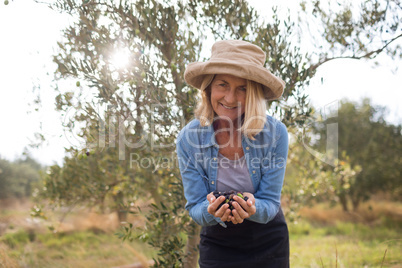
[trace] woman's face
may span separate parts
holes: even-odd
[[[232,75],[222,74],[217,74],[211,84],[211,103],[214,110],[217,115],[223,119],[225,119],[233,121],[243,115],[245,111],[246,91],[247,80],[242,78],[237,77]]]

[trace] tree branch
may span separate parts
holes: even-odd
[[[350,56],[337,56],[339,57],[326,58],[322,60],[316,64],[312,65],[310,69],[314,71],[315,70],[320,66],[327,62],[337,59],[354,59],[359,60],[364,58],[368,58],[372,59],[374,58],[383,51],[393,42],[398,39],[402,37],[402,34],[400,34],[387,42],[384,46],[376,50],[372,51],[360,56],[354,56],[356,55]]]

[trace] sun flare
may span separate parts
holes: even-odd
[[[111,63],[115,68],[120,69],[127,67],[130,57],[130,51],[127,49],[120,49],[113,53],[111,59]]]

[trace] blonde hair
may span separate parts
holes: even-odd
[[[255,136],[262,130],[266,121],[266,114],[267,104],[264,95],[262,85],[256,82],[247,79],[247,86],[246,95],[244,120],[240,130],[244,135],[253,140]],[[215,115],[211,102],[211,83],[216,75],[206,75],[203,80],[200,88],[201,94],[201,98],[195,110],[195,116],[200,122],[202,127],[212,125]]]

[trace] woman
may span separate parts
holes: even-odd
[[[216,42],[213,46],[210,61],[192,63],[187,66],[184,76],[187,83],[201,91],[201,99],[195,113],[196,118],[183,128],[177,139],[177,152],[184,189],[184,193],[187,201],[186,208],[194,221],[202,226],[199,249],[200,253],[199,268],[224,267],[289,267],[289,250],[288,229],[280,205],[280,196],[283,183],[288,149],[288,137],[286,128],[283,123],[266,115],[266,100],[278,99],[283,94],[284,82],[272,74],[263,66],[265,62],[265,53],[259,47],[244,41],[232,40]],[[237,195],[233,197],[232,209],[224,202],[225,196],[216,198],[213,191],[241,191],[248,198],[247,202]]]

